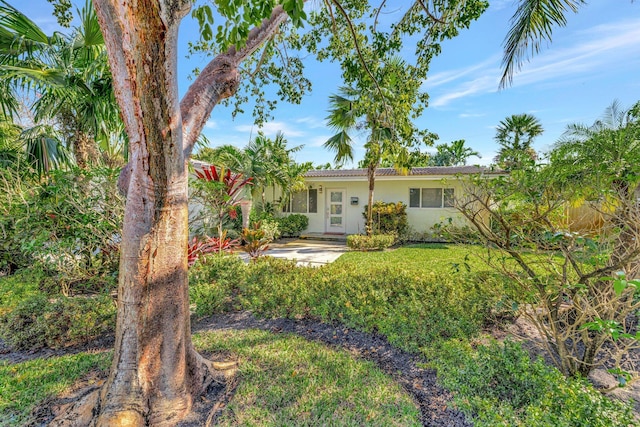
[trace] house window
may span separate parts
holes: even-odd
[[[454,189],[450,188],[409,188],[409,207],[416,208],[422,207],[423,208],[433,208],[454,207]]]
[[[310,189],[306,190],[292,193],[288,205],[283,207],[283,212],[300,213],[317,213],[317,189]]]

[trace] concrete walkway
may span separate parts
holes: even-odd
[[[272,243],[264,255],[280,258],[292,259],[296,260],[298,265],[302,265],[321,266],[332,262],[348,250],[345,242],[302,240],[299,239],[282,243]]]

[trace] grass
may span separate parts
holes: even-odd
[[[5,427],[23,425],[27,420],[32,410],[46,399],[63,393],[77,381],[93,369],[107,369],[111,360],[111,352],[104,352],[100,353],[82,353],[42,359],[36,359],[20,363],[12,364],[5,362],[0,363],[0,426]]]
[[[396,384],[372,363],[355,359],[345,351],[337,350],[287,334],[274,334],[259,330],[235,331],[226,331],[201,333],[194,336],[194,342],[201,351],[230,353],[238,357],[240,382],[232,400],[224,410],[218,425],[301,426],[331,425],[336,426],[419,426],[419,411],[409,396]]]

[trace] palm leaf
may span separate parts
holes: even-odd
[[[502,63],[504,71],[500,81],[500,87],[504,87],[512,83],[514,72],[520,69],[523,62],[540,51],[542,41],[551,42],[552,29],[556,26],[566,26],[566,15],[569,11],[576,12],[581,5],[586,4],[586,0],[521,0],[519,5],[511,20],[512,26],[504,41],[505,49]]]

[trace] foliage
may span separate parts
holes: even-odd
[[[107,282],[117,270],[119,258],[119,232],[123,215],[123,201],[116,188],[117,171],[106,169],[95,169],[91,171],[75,170],[69,172],[57,171],[41,182],[23,178],[11,170],[0,171],[0,231],[3,236],[0,247],[0,269],[11,271],[25,266],[42,266],[48,277],[58,282],[65,293],[71,293],[76,285],[85,283],[91,277],[104,277]]]
[[[429,164],[435,166],[451,166],[466,165],[468,158],[474,156],[481,157],[479,152],[475,151],[469,147],[465,147],[465,140],[462,139],[453,141],[449,144],[440,144],[436,146],[437,152],[434,156],[429,159]]]
[[[535,116],[528,114],[511,115],[501,122],[496,129],[496,134],[495,139],[500,146],[497,156],[494,160],[499,167],[506,170],[522,169],[534,165],[538,155],[532,147],[532,143],[535,138],[543,133],[543,128],[539,121]]]
[[[208,217],[212,214],[215,219],[215,223],[217,230],[217,235],[224,240],[223,235],[223,223],[227,215],[233,219],[237,214],[236,206],[239,206],[243,196],[245,187],[252,184],[253,177],[245,177],[240,173],[235,173],[230,169],[223,166],[217,167],[214,165],[203,165],[195,171],[197,179],[192,181],[192,199],[201,204],[203,208],[199,216],[193,222],[201,222],[205,225],[204,232],[206,235],[206,226]]]
[[[352,357],[347,351],[334,349],[325,345],[308,341],[290,334],[275,334],[270,332],[253,330],[243,331],[226,330],[196,334],[193,339],[200,350],[216,353],[230,353],[239,360],[239,375],[242,379],[217,420],[220,426],[251,425],[272,426],[295,425],[319,425],[352,426],[357,425],[420,426],[420,414],[410,396],[376,367],[374,363]]]
[[[290,214],[281,217],[273,218],[278,223],[278,227],[282,237],[297,237],[308,227],[309,219],[306,215],[300,214]]]
[[[82,353],[36,359],[19,363],[0,362],[0,417],[0,425],[4,427],[31,425],[36,422],[29,416],[33,409],[47,400],[65,392],[88,373],[93,370],[100,370],[104,371],[108,369],[112,356],[111,352],[102,352],[100,353]]]
[[[565,26],[567,21],[566,17],[569,11],[576,13],[579,7],[587,4],[586,0],[521,0],[519,5],[511,20],[512,25],[504,41],[505,46],[503,60],[504,71],[499,85],[503,87],[511,83],[515,71],[519,70],[524,61],[539,52],[542,41],[551,42],[552,29],[556,26]]]
[[[404,235],[408,229],[408,222],[406,210],[406,204],[399,202],[394,203],[392,202],[387,203],[380,201],[373,203],[372,212],[373,221],[372,226],[372,232],[380,234],[394,234],[398,236]],[[366,206],[362,216],[367,219],[368,206]]]
[[[514,171],[510,175],[488,180],[479,176],[464,192],[465,197],[456,201],[456,206],[477,231],[478,236],[487,247],[485,261],[488,265],[511,279],[514,283],[513,292],[510,296],[520,307],[520,312],[533,323],[543,337],[549,356],[565,375],[587,374],[610,358],[619,363],[624,354],[639,344],[633,339],[612,337],[610,327],[587,331],[587,326],[600,321],[615,325],[623,332],[629,332],[640,303],[634,295],[637,286],[631,285],[616,293],[616,281],[625,279],[616,275],[625,270],[640,255],[640,241],[637,226],[640,216],[640,207],[632,196],[621,196],[609,201],[616,209],[600,209],[599,213],[605,217],[604,225],[594,237],[571,231],[563,212],[576,191],[571,182],[556,179],[562,175],[557,173],[552,164],[544,168]],[[580,185],[593,185],[594,181]]]
[[[86,343],[91,340],[115,329],[115,305],[111,296],[107,295],[98,295],[89,298],[83,297],[60,297],[52,300],[42,293],[27,298],[18,303],[15,308],[0,317],[0,334],[9,346],[17,350],[36,350],[43,347],[58,348]]]
[[[431,229],[434,236],[447,242],[472,244],[483,243],[479,236],[477,230],[467,225],[459,225],[453,222],[453,218],[447,218],[449,219],[433,225]]]
[[[252,261],[265,254],[264,253],[268,249],[271,242],[267,236],[265,231],[261,227],[261,222],[254,223],[252,228],[247,228],[243,229],[242,238],[243,245],[242,243],[241,249],[248,254]]]
[[[490,274],[474,257],[480,249],[462,246],[424,245],[381,252],[350,252],[343,255],[335,262],[323,267],[297,267],[294,261],[263,257],[253,263],[243,264],[224,257],[214,257],[194,270],[198,292],[192,295],[198,315],[208,314],[204,306],[212,306],[214,310],[244,308],[267,317],[316,317],[329,322],[335,321],[367,331],[375,330],[386,336],[391,343],[405,349],[414,351],[444,339],[468,337],[478,332],[484,324],[501,315],[497,310],[497,305],[505,291],[506,282],[502,276]],[[456,264],[468,264],[469,269],[456,268]],[[466,259],[470,250],[474,256]],[[199,295],[203,295],[204,301],[200,302]]]
[[[597,391],[582,378],[564,378],[560,372],[549,366],[541,358],[531,362],[529,355],[520,345],[510,341],[500,344],[493,342],[487,346],[481,345],[474,351],[466,345],[453,341],[443,346],[437,357],[438,376],[443,385],[454,392],[456,404],[473,420],[475,426],[587,426],[621,426],[638,425],[630,405],[608,398]]]
[[[231,250],[239,245],[239,240],[237,239],[233,240],[226,237],[227,233],[223,231],[220,237],[210,237],[206,236],[203,240],[195,235],[189,243],[188,252],[188,264],[190,268],[196,261],[205,255],[211,253],[222,253]]]
[[[279,221],[275,220],[264,219],[260,221],[261,225],[260,226],[261,230],[265,233],[265,238],[271,241],[277,240],[281,235],[280,225]]]
[[[255,203],[259,200],[265,205],[265,189],[269,186],[280,186],[283,194],[287,194],[298,189],[303,185],[303,174],[312,167],[309,163],[297,164],[291,155],[301,150],[303,146],[297,146],[287,149],[287,142],[283,133],[278,132],[275,139],[268,138],[260,131],[257,136],[242,149],[229,145],[224,145],[214,148],[204,148],[198,153],[197,158],[214,164],[219,164],[238,172],[252,179],[251,192],[245,192],[244,196],[250,199]]]
[[[350,249],[362,251],[379,250],[383,250],[392,246],[398,238],[396,234],[383,234],[361,235],[354,235],[356,234],[347,236],[347,245]]]
[[[245,279],[247,272],[244,262],[238,256],[222,255],[224,256],[208,257],[202,260],[189,270],[190,280],[190,300],[195,304],[195,315],[203,316],[230,311],[239,308],[238,302],[234,300],[240,285]]]
[[[30,162],[40,174],[48,172],[52,167],[69,165],[71,160],[61,148],[65,145],[66,150],[73,151],[76,164],[82,168],[104,162],[110,166],[120,166],[126,155],[126,138],[112,89],[112,79],[109,69],[103,37],[91,2],[87,1],[79,14],[80,25],[74,28],[69,35],[57,32],[49,36],[31,20],[16,9],[5,3],[0,8],[0,26],[6,40],[0,47],[0,82],[10,88],[0,98],[0,103],[5,113],[15,114],[19,99],[27,100],[26,107],[33,118],[32,129],[26,129],[21,138],[25,143]]]

